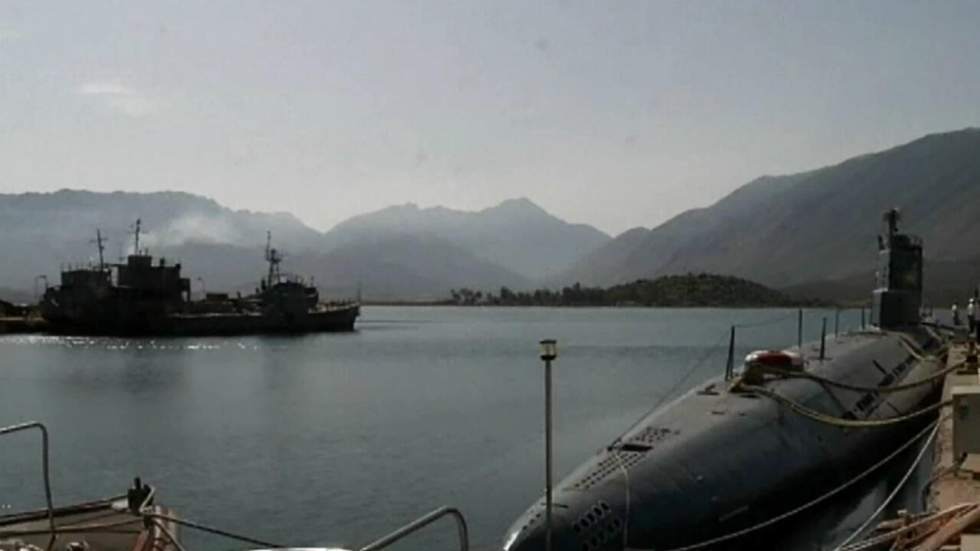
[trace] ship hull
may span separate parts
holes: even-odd
[[[117,316],[104,316],[85,318],[49,317],[50,332],[57,334],[103,336],[183,337],[230,336],[264,334],[297,334],[327,332],[350,332],[355,330],[355,323],[359,313],[359,305],[349,305],[325,310],[293,315],[252,313],[223,313],[177,314],[149,317]]]

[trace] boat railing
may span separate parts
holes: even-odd
[[[469,547],[468,530],[465,518],[458,509],[444,506],[428,513],[363,547],[358,551],[377,551],[387,547],[424,528],[445,516],[452,516],[455,520],[458,532],[460,551],[468,551]]]
[[[419,531],[447,515],[454,518],[457,528],[460,551],[469,551],[468,527],[464,515],[456,508],[444,506],[430,512],[363,547],[358,551],[379,551]],[[151,511],[149,506],[152,502],[155,492],[153,486],[145,485],[137,478],[134,483],[134,488],[127,496],[131,510],[149,519],[165,519],[186,526],[260,545],[267,545],[271,548],[281,547],[257,540]],[[54,518],[54,509],[50,481],[49,456],[49,441],[48,430],[44,424],[36,421],[32,421],[0,428],[0,436],[36,429],[40,431],[42,438],[42,470],[50,537],[47,549],[51,550],[57,536],[57,530]]]
[[[47,428],[44,424],[36,421],[32,421],[5,427],[0,427],[0,436],[35,429],[40,430],[42,437],[42,468],[48,520],[51,534],[48,548],[50,551],[56,537],[56,530],[54,518],[54,509],[50,484],[49,463],[49,440]]]

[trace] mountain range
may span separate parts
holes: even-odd
[[[7,260],[0,265],[1,296],[22,298],[29,289],[33,293],[35,276],[43,273],[54,285],[58,268],[66,263],[91,264],[97,262],[96,229],[107,237],[106,261],[116,261],[133,250],[132,232],[137,218],[141,220],[141,248],[182,263],[196,293],[205,290],[249,291],[255,287],[265,270],[264,251],[267,230],[272,233],[273,245],[286,252],[285,270],[312,277],[327,295],[353,296],[357,291],[374,300],[443,299],[453,287],[499,288],[502,284],[514,288],[532,288],[540,279],[568,268],[584,254],[612,238],[593,227],[563,222],[526,199],[514,199],[474,213],[438,207],[424,209],[410,204],[391,207],[349,219],[327,232],[315,231],[291,215],[231,210],[208,198],[177,192],[136,193],[63,190],[52,193],[0,195],[0,255]]]
[[[313,277],[327,296],[351,296],[361,290],[365,298],[380,300],[444,299],[452,288],[483,289],[553,287],[575,284],[608,286],[664,275],[708,272],[740,277],[807,298],[864,300],[872,284],[881,211],[896,206],[902,210],[904,228],[925,240],[927,297],[938,304],[964,297],[980,274],[980,129],[969,129],[927,136],[884,151],[855,157],[839,164],[796,174],[756,178],[708,207],[689,210],[653,228],[634,228],[613,238],[590,226],[562,221],[527,199],[513,199],[471,213],[442,207],[421,208],[412,204],[398,205],[350,218],[326,232],[317,231],[290,214],[233,210],[202,196],[175,192],[139,193],[64,190],[52,193],[0,194],[0,298],[30,295],[38,273],[55,283],[58,267],[66,262],[92,263],[98,258],[94,240],[96,228],[109,238],[106,255],[112,261],[131,251],[131,225],[140,217],[143,231],[141,245],[156,255],[181,260],[195,290],[251,290],[264,272],[263,248],[267,229],[287,256],[284,269]]]
[[[592,285],[611,285],[645,277],[692,272],[724,273],[818,298],[864,298],[872,286],[878,233],[881,228],[880,212],[898,206],[903,214],[901,228],[924,238],[926,263],[925,278],[927,299],[942,303],[965,297],[980,276],[976,269],[980,262],[980,129],[970,129],[931,135],[881,152],[859,156],[836,165],[786,176],[763,176],[743,186],[707,208],[689,210],[652,229],[637,228],[624,233],[590,253],[559,278],[560,283],[577,281]]]

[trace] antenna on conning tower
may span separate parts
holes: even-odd
[[[888,233],[889,237],[894,236],[898,230],[898,223],[901,218],[901,214],[899,208],[893,208],[883,213],[883,220],[888,224]]]
[[[97,244],[99,255],[99,267],[100,271],[105,271],[104,252],[105,247],[104,244],[107,239],[101,236],[101,231],[97,228],[97,236],[95,240],[89,242]]]
[[[882,216],[882,220],[886,225],[885,233],[878,236],[878,247],[880,251],[890,248],[894,239],[898,232],[898,223],[901,218],[901,211],[897,208],[892,208],[883,212]]]
[[[138,218],[135,223],[133,227],[134,243],[134,255],[140,255],[140,249],[139,244],[141,228],[141,219]]]

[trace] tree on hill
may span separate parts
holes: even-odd
[[[452,303],[460,305],[553,306],[711,306],[732,307],[810,305],[815,301],[793,299],[777,291],[760,284],[736,277],[702,273],[689,275],[671,275],[652,279],[640,279],[630,283],[618,285],[607,288],[582,286],[579,282],[556,291],[548,289],[539,289],[532,291],[515,291],[503,286],[496,295],[491,292],[485,294],[466,288],[451,291]]]

